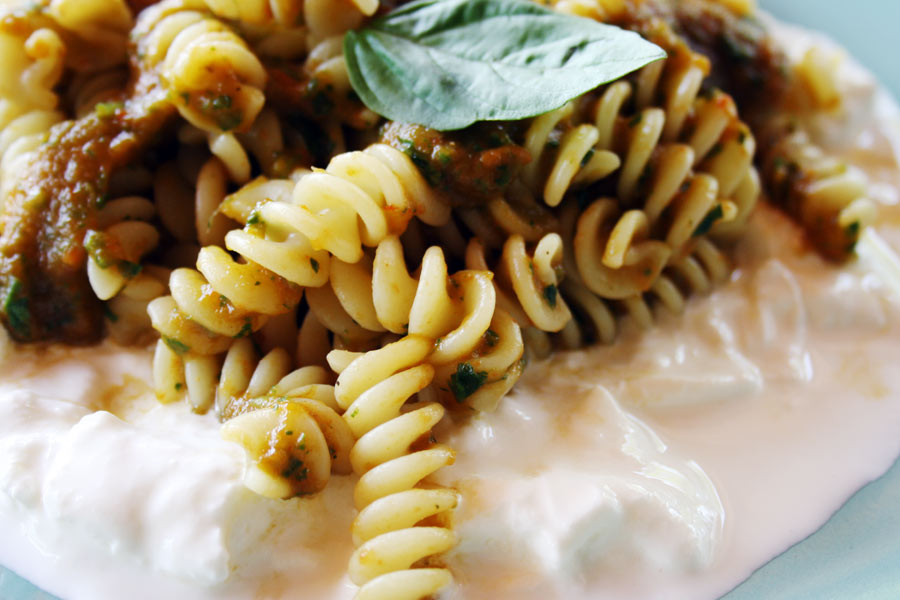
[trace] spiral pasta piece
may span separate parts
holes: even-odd
[[[158,71],[161,83],[183,118],[208,135],[210,150],[232,168],[230,175],[238,182],[248,181],[250,175],[249,165],[229,158],[244,153],[233,132],[249,130],[265,102],[264,90],[267,79],[265,69],[251,49],[232,29],[206,11],[206,5],[198,0],[167,0],[143,10],[133,32],[141,62],[145,69]]]
[[[428,397],[450,405],[463,405],[478,410],[492,410],[517,380],[522,371],[523,340],[519,326],[505,311],[496,309],[496,293],[488,271],[473,269],[449,275],[441,248],[433,247],[426,250],[418,276],[411,275],[406,267],[400,242],[396,237],[389,237],[380,244],[373,260],[364,260],[351,265],[335,260],[332,264],[330,285],[307,291],[311,314],[348,348],[362,348],[383,343],[385,333],[416,335],[436,340],[427,360],[435,369],[434,385],[427,391]]]
[[[80,119],[95,111],[111,110],[124,97],[129,75],[127,69],[118,66],[109,69],[83,74],[76,75],[67,91],[66,100],[70,112],[76,119]]]
[[[706,295],[716,286],[728,280],[731,271],[731,266],[725,254],[706,236],[694,241],[690,253],[672,260],[646,293],[621,300],[625,311],[640,328],[647,329],[653,325],[654,320],[652,307],[656,304],[662,306],[672,314],[679,315],[684,311],[687,297],[691,295]]]
[[[111,338],[121,345],[144,345],[153,341],[156,333],[153,329],[147,310],[149,302],[167,293],[167,283],[170,273],[167,269],[152,265],[144,265],[139,274],[129,280],[117,294],[107,302],[105,309],[106,326]]]
[[[58,110],[59,99],[54,89],[63,74],[66,48],[60,36],[51,28],[41,27],[15,12],[15,6],[9,6],[0,12],[4,18],[0,27],[0,55],[4,56],[0,70],[0,183],[4,197],[11,187],[10,181],[15,179],[21,171],[24,158],[44,141],[51,127],[65,118]]]
[[[318,492],[326,486],[332,472],[346,474],[350,472],[350,454],[354,441],[350,428],[339,415],[329,375],[320,367],[305,367],[291,371],[290,358],[283,349],[275,349],[259,360],[251,341],[244,339],[233,345],[226,356],[216,399],[218,415],[225,421],[221,431],[223,438],[239,443],[246,451],[249,461],[244,480],[247,487],[261,495],[274,498],[285,498]]]
[[[0,69],[0,98],[11,101],[18,105],[32,109],[53,110],[57,107],[58,98],[54,90],[63,73],[66,48],[61,38],[53,29],[46,27],[37,27],[28,23],[20,23],[21,19],[15,13],[5,14],[5,23],[0,29],[0,53],[3,57],[3,63]]]
[[[602,198],[593,203],[578,216],[572,250],[581,280],[591,291],[603,298],[620,299],[629,297],[647,290],[659,275],[671,256],[671,248],[663,242],[649,239],[649,221],[642,211],[632,210],[622,213],[614,199]]]
[[[466,267],[470,269],[491,270],[497,274],[494,280],[497,297],[497,305],[511,315],[523,327],[532,326],[544,331],[553,332],[561,330],[571,318],[571,313],[564,301],[559,295],[560,273],[563,253],[563,240],[557,233],[545,235],[537,244],[532,253],[528,253],[524,239],[518,235],[511,236],[503,246],[503,253],[492,270],[489,265],[484,244],[477,238],[471,238],[466,249]]]
[[[86,231],[84,245],[89,257],[87,264],[88,278],[92,288],[99,299],[108,300],[120,292],[128,282],[141,272],[141,258],[155,248],[159,240],[159,235],[156,228],[148,222],[155,214],[154,204],[147,199],[135,196],[114,199],[108,203],[98,212],[96,228]]]
[[[365,17],[373,15],[379,7],[379,0],[304,0],[303,7],[303,14],[304,22],[309,29],[315,42],[329,37],[341,34],[360,25]]]
[[[495,294],[489,273],[477,271],[465,271],[449,276],[442,250],[434,246],[425,252],[418,277],[411,276],[407,269],[399,239],[392,236],[380,242],[373,261],[364,260],[353,264],[337,260],[332,262],[330,285],[308,291],[311,310],[327,328],[351,341],[367,332],[409,333],[438,339],[433,360],[449,362],[468,353],[488,327],[495,308]]]
[[[454,490],[422,486],[420,482],[434,472],[454,461],[454,452],[443,446],[418,444],[442,418],[445,409],[439,404],[433,403],[405,406],[409,397],[426,388],[432,381],[435,369],[425,362],[433,347],[433,339],[411,335],[381,349],[366,353],[341,366],[336,388],[336,398],[357,441],[349,456],[353,469],[360,477],[355,494],[356,505],[361,510],[351,527],[357,548],[350,560],[349,573],[351,580],[361,587],[356,597],[360,599],[414,600],[432,595],[452,581],[452,576],[446,568],[412,566],[451,549],[456,543],[455,533],[441,522],[458,504],[458,495]],[[435,524],[420,524],[423,519]]]
[[[557,206],[570,186],[586,185],[602,179],[620,167],[619,157],[607,150],[594,150],[601,135],[597,127],[586,123],[574,126],[563,133],[560,138],[551,140],[551,135],[562,120],[572,116],[575,109],[574,103],[570,102],[560,108],[535,118],[526,134],[525,147],[532,157],[532,162],[525,167],[523,177],[531,188],[535,189],[541,180],[542,171],[546,173],[541,193],[547,205]],[[545,151],[549,147],[556,147],[555,155],[551,156]]]
[[[524,169],[523,180],[551,206],[558,206],[568,190],[586,187],[611,175],[616,178],[616,197],[623,207],[641,207],[644,211],[654,238],[664,239],[676,253],[697,233],[705,233],[725,222],[744,223],[757,199],[748,195],[757,177],[751,163],[756,143],[747,126],[739,120],[733,100],[718,89],[701,93],[701,85],[710,68],[707,59],[680,44],[671,49],[669,59],[646,66],[632,77],[611,83],[600,90],[594,102],[586,98],[536,118],[527,131],[525,144],[535,160]]]
[[[303,288],[321,288],[329,279],[333,257],[351,266],[363,257],[362,244],[375,245],[393,232],[402,232],[413,215],[436,224],[448,218],[449,208],[431,191],[407,156],[387,146],[375,145],[362,152],[353,152],[333,158],[327,169],[305,175],[295,184],[290,180],[257,180],[223,202],[222,212],[246,223],[243,229],[230,230],[225,237],[225,248],[242,256],[246,262],[238,263],[221,247],[211,246],[201,249],[195,269],[175,269],[170,280],[171,296],[155,299],[148,308],[155,328],[162,334],[160,354],[172,351],[193,360],[225,352],[234,340],[259,330],[268,318],[286,313],[299,303]],[[160,373],[158,379],[165,389],[174,378]],[[156,363],[168,369],[174,360],[171,356]],[[194,386],[188,381],[188,395],[194,397]],[[210,363],[203,372],[215,370]]]
[[[235,21],[244,22],[256,25],[274,23],[281,25],[294,25],[302,13],[303,1],[297,0],[204,0],[205,4],[212,13],[218,17]]]
[[[79,69],[84,65],[89,65],[94,68],[105,65],[110,66],[125,60],[129,33],[133,25],[132,13],[125,0],[50,0],[46,8],[46,14],[60,26],[77,37],[80,43],[72,46],[72,50],[76,55],[69,58],[69,62]]]
[[[768,152],[765,161],[764,174],[772,200],[798,222],[815,248],[829,260],[844,261],[852,254],[863,229],[875,219],[876,206],[868,197],[867,181],[862,173],[841,161],[827,155],[810,141],[804,133],[796,132],[782,136]]]

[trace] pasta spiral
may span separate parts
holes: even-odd
[[[614,199],[602,198],[594,202],[578,216],[572,250],[581,280],[593,292],[602,298],[621,299],[646,291],[660,274],[671,256],[671,249],[665,242],[649,239],[649,220],[643,211],[633,209],[622,213]]]
[[[571,318],[571,314],[565,302],[558,294],[563,247],[562,239],[557,233],[545,235],[538,243],[530,256],[527,251],[524,239],[518,235],[511,236],[504,245],[502,254],[495,268],[490,269],[483,242],[477,238],[470,239],[466,252],[466,267],[470,269],[493,270],[497,273],[494,281],[497,297],[497,305],[511,315],[523,327],[532,326],[544,331],[560,331]]]
[[[175,269],[169,282],[172,295],[155,300],[148,308],[155,328],[163,335],[161,342],[181,353],[207,357],[226,351],[235,338],[244,337],[262,327],[267,317],[286,313],[299,303],[303,288],[318,288],[328,282],[332,257],[351,265],[363,258],[362,244],[376,245],[389,234],[402,231],[413,215],[438,224],[447,218],[449,210],[429,188],[405,154],[377,144],[364,151],[336,156],[325,170],[307,174],[296,184],[290,180],[257,180],[223,203],[223,212],[246,222],[245,228],[231,231],[225,236],[225,248],[244,257],[247,263],[236,263],[224,249],[211,245],[200,250],[197,269]],[[193,396],[191,381],[187,382],[189,396]],[[160,381],[172,380],[160,374]]]
[[[594,243],[588,258],[591,263],[586,275],[577,262],[578,242],[571,242],[576,235],[576,228],[586,226],[580,221],[586,214],[592,222],[594,217],[590,212],[580,213],[572,204],[566,206],[561,216],[561,234],[564,241],[569,241],[563,259],[563,269],[566,274],[559,287],[559,294],[571,308],[574,318],[566,323],[565,327],[551,337],[538,330],[525,330],[530,352],[539,357],[547,355],[554,344],[567,349],[575,349],[596,341],[610,344],[618,331],[617,316],[627,314],[635,324],[642,328],[649,328],[654,323],[653,306],[659,305],[676,315],[684,310],[686,299],[690,294],[706,294],[716,285],[725,282],[732,270],[725,254],[709,236],[693,237],[681,254],[673,254],[657,241],[646,254],[656,261],[649,267],[655,272],[644,279],[626,280],[624,286],[612,286],[617,293],[610,296],[604,284],[619,283],[616,279],[603,279],[611,273],[613,277],[624,277],[595,258],[601,252]],[[632,221],[620,218],[615,227],[628,224],[623,228],[628,234],[620,244],[611,244],[618,249],[628,248],[624,256],[636,249],[629,246],[635,242],[634,221],[642,221],[637,215]],[[607,198],[593,203],[597,212],[617,210]],[[586,280],[596,267],[603,276],[587,284]]]
[[[433,247],[426,251],[417,277],[412,277],[406,267],[400,242],[396,237],[388,237],[379,245],[373,261],[364,260],[352,265],[335,260],[332,264],[330,285],[308,290],[308,300],[311,312],[346,345],[356,348],[375,341],[384,332],[422,336],[435,340],[434,348],[427,361],[436,369],[435,384],[427,393],[451,405],[464,403],[479,410],[491,409],[517,380],[521,372],[522,341],[518,326],[503,310],[496,310],[496,293],[488,271],[468,270],[449,275],[441,248]]]
[[[0,162],[0,177],[5,198],[10,187],[9,180],[14,179],[21,170],[23,157],[42,143],[53,124],[63,121],[63,115],[58,110],[58,97],[54,89],[63,74],[66,48],[60,36],[52,29],[21,22],[22,18],[8,8],[0,12],[5,18],[0,26],[0,55],[3,59],[0,69]]]
[[[652,306],[658,304],[677,316],[684,311],[686,300],[689,295],[706,295],[717,285],[726,281],[731,273],[731,266],[725,254],[709,238],[703,237],[693,241],[691,253],[672,260],[660,276],[655,280],[648,293],[633,296],[622,301],[625,311],[640,328],[647,329],[652,327],[654,321]]]
[[[133,25],[132,13],[125,0],[48,0],[45,12],[57,25],[76,37],[77,43],[70,44],[68,62],[78,71],[93,70],[99,67],[108,67],[125,60],[129,32]]]
[[[216,132],[247,129],[263,106],[266,75],[262,65],[243,40],[223,23],[202,10],[203,3],[190,0],[166,0],[143,11],[135,29],[139,56],[147,69],[159,69],[161,81],[186,120],[204,131]]]
[[[208,135],[210,148],[213,154],[226,156],[240,152],[234,132],[249,129],[265,103],[264,90],[267,78],[263,65],[243,40],[225,24],[205,11],[205,5],[198,0],[166,0],[143,11],[134,29],[138,54],[145,70],[158,70],[161,83],[183,118]],[[240,183],[250,178],[248,166],[231,171],[232,177]],[[225,160],[228,166],[235,162]]]
[[[440,404],[428,403],[403,407],[409,397],[427,387],[434,377],[434,368],[425,362],[433,347],[432,339],[411,335],[380,349],[366,353],[337,368],[340,372],[336,387],[336,398],[357,441],[350,454],[352,468],[360,477],[355,493],[356,504],[360,511],[351,528],[357,549],[348,566],[351,580],[361,587],[356,597],[360,600],[413,600],[432,595],[451,582],[452,577],[448,569],[413,565],[452,548],[456,542],[456,535],[441,521],[458,503],[458,493],[447,488],[424,487],[420,482],[432,473],[454,461],[454,452],[445,446],[418,443],[442,418],[444,410]],[[328,356],[335,364],[343,358]]]
[[[425,252],[420,275],[414,279],[408,272],[399,240],[393,235],[380,242],[373,261],[365,260],[353,264],[338,260],[332,262],[330,285],[307,292],[311,310],[326,327],[349,342],[368,332],[383,332],[421,334],[435,339],[442,338],[443,347],[437,354],[450,360],[462,355],[473,346],[487,328],[495,307],[495,296],[490,275],[482,272],[464,272],[449,277],[442,250],[434,247]],[[458,333],[449,334],[462,323],[473,323],[470,333],[459,328]],[[428,307],[438,308],[438,315],[429,315]]]
[[[275,23],[282,25],[292,25],[296,23],[301,14],[303,4],[302,0],[203,0],[209,10],[218,17],[235,21],[258,25],[262,24]]]
[[[836,261],[846,260],[852,253],[864,227],[874,220],[876,209],[874,203],[868,199],[867,181],[860,171],[851,168],[843,162],[827,155],[810,141],[803,132],[794,132],[783,136],[770,148],[765,159],[764,174],[773,202],[781,207],[799,223],[816,249],[827,258]]]
[[[291,371],[288,354],[282,349],[275,349],[258,361],[251,340],[244,339],[233,345],[226,357],[217,396],[217,412],[224,421],[222,436],[243,446],[251,462],[245,473],[245,484],[252,490],[267,497],[285,498],[318,492],[325,487],[332,472],[346,474],[350,473],[350,454],[354,441],[350,428],[339,415],[329,375],[320,367],[306,367]]]
[[[757,201],[747,193],[757,176],[751,164],[756,145],[748,127],[739,120],[732,98],[718,90],[701,93],[701,85],[710,68],[706,58],[678,45],[666,60],[646,66],[632,78],[619,80],[601,89],[595,102],[583,99],[534,119],[526,134],[526,144],[535,160],[526,167],[525,180],[533,190],[544,182],[540,193],[548,205],[557,206],[569,188],[585,187],[615,172],[617,200],[626,208],[641,203],[654,238],[664,239],[676,254],[699,227],[704,233],[722,223],[732,221],[743,223]]]
[[[87,231],[85,235],[84,244],[88,254],[87,271],[90,284],[99,299],[107,300],[115,296],[132,279],[141,272],[141,258],[155,248],[159,240],[159,235],[155,227],[147,222],[155,215],[154,205],[149,200],[136,196],[118,198],[107,203],[98,213],[96,227]]]
[[[571,116],[575,108],[574,103],[570,102],[562,107],[535,118],[526,134],[525,146],[532,157],[532,162],[526,166],[523,176],[531,188],[538,188],[542,168],[547,173],[541,194],[548,206],[557,206],[570,186],[587,185],[605,177],[620,167],[619,157],[605,149],[594,151],[601,134],[597,127],[584,123],[570,128],[558,139],[550,140],[554,129],[562,120]],[[556,147],[555,156],[550,156],[545,150],[551,146]]]

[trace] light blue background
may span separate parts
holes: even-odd
[[[822,529],[759,570],[722,600],[900,600],[900,462],[885,476],[857,493]],[[896,95],[900,93],[900,0],[759,0],[762,6],[781,18],[827,32],[846,45],[860,61],[874,71]],[[50,600],[49,596],[38,591],[16,576],[0,567],[0,600]]]

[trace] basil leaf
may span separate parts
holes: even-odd
[[[589,19],[559,14],[526,0],[422,0],[408,4],[375,20],[361,30],[347,32],[344,41],[344,52],[351,84],[364,103],[374,111],[390,119],[445,130],[460,129],[477,121],[522,119],[547,112],[588,91],[666,56],[663,50],[633,33]]]

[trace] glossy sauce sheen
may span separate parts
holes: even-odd
[[[900,451],[900,375],[894,365],[900,353],[900,279],[887,262],[864,248],[862,260],[839,269],[805,250],[794,227],[778,214],[761,209],[741,250],[733,280],[709,297],[692,299],[683,317],[664,316],[651,332],[625,331],[615,345],[560,355],[532,366],[495,413],[441,425],[436,436],[457,449],[458,461],[439,476],[464,494],[456,523],[461,542],[446,558],[458,579],[451,598],[618,598],[713,599],[726,592],[764,562],[819,527],[857,488],[886,471]],[[149,351],[114,348],[35,351],[1,345],[0,383],[0,562],[57,595],[74,600],[116,598],[351,598],[356,591],[343,574],[351,550],[352,478],[336,477],[320,496],[281,502],[256,497],[242,486],[243,456],[239,448],[220,440],[215,417],[192,415],[184,405],[158,406],[149,389]],[[891,106],[845,148],[857,158],[868,158],[885,213],[880,235],[896,248],[900,245],[896,160],[884,135]],[[876,103],[868,83],[852,101]]]

